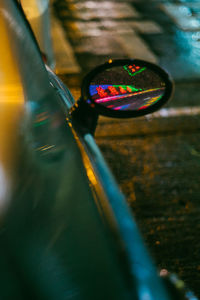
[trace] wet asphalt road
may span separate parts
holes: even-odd
[[[66,34],[66,38],[72,46],[77,63],[81,69],[81,73],[65,74],[61,77],[78,98],[81,79],[91,68],[112,58],[140,58],[155,62],[163,67],[171,74],[176,86],[174,95],[171,101],[160,114],[131,120],[113,120],[101,117],[96,134],[96,140],[113,172],[131,207],[147,245],[159,268],[177,273],[200,298],[199,284],[200,278],[200,150],[200,49],[200,3],[196,1],[148,1],[143,0],[105,1],[78,1],[56,0],[54,4],[55,13],[61,22]]]

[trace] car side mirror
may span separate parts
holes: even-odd
[[[81,97],[77,104],[73,109],[72,115],[78,121],[82,122],[82,125],[92,133],[94,133],[97,123],[98,115],[102,115],[117,118],[126,118],[142,116],[153,112],[157,110],[167,102],[172,94],[173,86],[168,74],[162,69],[154,64],[140,60],[114,60],[99,66],[94,69],[84,78],[81,91]]]

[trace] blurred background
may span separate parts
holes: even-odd
[[[199,286],[200,274],[200,192],[199,188],[200,178],[200,64],[200,2],[193,0],[122,0],[96,1],[56,0],[52,1],[44,0],[22,0],[21,2],[38,40],[42,51],[45,55],[50,66],[71,90],[76,100],[79,98],[82,78],[94,67],[110,59],[127,58],[139,58],[158,64],[170,74],[175,84],[175,90],[171,101],[163,109],[149,116],[133,119],[120,120],[101,117],[96,134],[96,140],[128,201],[145,240],[157,265],[162,269],[177,273],[196,294],[200,296]]]

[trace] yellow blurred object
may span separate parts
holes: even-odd
[[[16,63],[15,58],[12,52],[7,30],[4,21],[3,17],[3,12],[4,11],[0,10],[0,34],[1,38],[0,57],[0,214],[5,207],[8,201],[12,183],[12,179],[14,167],[16,161],[17,149],[17,139],[20,117],[22,116],[23,110],[24,97],[23,92],[22,85]]]
[[[53,70],[55,66],[54,57],[54,56],[51,37],[51,24],[50,19],[49,4],[49,0],[21,0],[20,2],[21,4],[25,14],[31,26],[38,43],[41,50],[45,55],[47,58],[47,63]]]

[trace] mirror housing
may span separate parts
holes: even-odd
[[[93,69],[84,79],[81,90],[81,97],[74,108],[72,110],[72,117],[76,119],[86,128],[92,133],[94,133],[97,123],[98,115],[102,115],[117,118],[129,118],[142,116],[153,112],[159,109],[169,100],[173,89],[173,84],[168,74],[162,69],[156,65],[145,61],[134,59],[136,60],[125,59],[121,60],[110,61]]]

